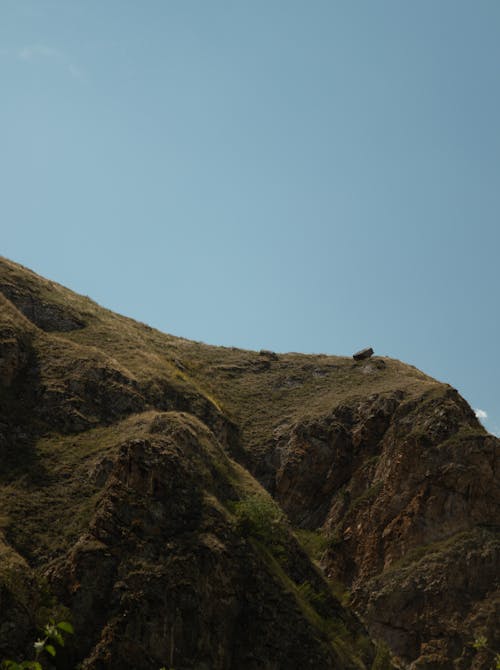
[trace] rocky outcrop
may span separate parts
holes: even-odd
[[[294,525],[312,529],[323,526],[333,505],[337,504],[339,490],[347,484],[364,463],[378,453],[380,442],[390,423],[392,414],[403,398],[402,394],[397,392],[385,395],[378,395],[352,405],[341,405],[328,415],[318,418],[302,420],[294,424],[281,427],[274,432],[274,455],[267,460],[274,465],[273,470],[266,477],[272,481],[270,488],[291,519]]]
[[[0,384],[4,387],[10,387],[20,372],[25,366],[27,362],[29,353],[29,344],[28,339],[11,327],[7,326],[0,329]]]
[[[499,648],[498,439],[486,433],[459,393],[401,362],[381,357],[368,360],[219,348],[169,336],[115,314],[0,257],[0,656],[22,656],[30,646],[37,628],[51,614],[74,619],[75,642],[58,655],[58,667],[155,669],[162,667],[207,669],[390,668],[388,657],[376,651],[356,615],[342,607],[332,593],[343,593],[374,637],[386,641],[401,667],[422,670],[490,670],[491,654],[471,648],[473,637],[484,634],[492,648]],[[294,526],[317,563],[307,556],[290,529]],[[274,504],[256,480],[275,498]]]
[[[0,309],[2,313],[2,317],[0,321],[0,387],[6,388],[11,387],[15,380],[25,369],[30,357],[32,334],[29,328],[9,301],[0,294]]]
[[[360,350],[354,354],[353,355],[353,359],[357,361],[359,361],[364,360],[369,358],[373,355],[374,351],[371,347]]]
[[[8,657],[14,654],[21,648],[27,648],[36,631],[33,613],[39,604],[39,591],[37,587],[35,574],[21,555],[14,550],[5,539],[4,533],[0,530],[0,648]],[[0,523],[5,524],[7,520],[0,515]]]
[[[289,536],[290,547],[282,547],[281,566],[250,540],[246,540],[238,533],[229,505],[238,498],[237,473],[210,432],[198,421],[186,414],[171,413],[155,417],[148,438],[122,444],[89,529],[59,563],[49,571],[49,578],[61,601],[70,607],[78,634],[74,657],[83,660],[82,668],[156,669],[162,665],[191,670],[232,668],[253,669],[286,667],[301,668],[363,667],[363,659],[349,659],[349,653],[336,651],[306,617],[292,587],[294,578],[280,574],[301,575],[301,582],[313,583],[326,602],[330,601],[329,615],[363,635],[362,627],[339,606]],[[364,661],[374,660],[369,645],[364,651]]]
[[[499,648],[500,593],[498,587],[498,567],[500,560],[500,541],[498,534],[487,528],[477,528],[468,532],[452,535],[440,541],[421,546],[408,554],[372,579],[359,581],[353,592],[352,604],[362,613],[373,635],[386,641],[390,646],[412,669],[433,668],[460,670],[470,668],[491,668],[492,655],[477,655],[472,645],[474,638],[485,634],[492,649]]]
[[[484,634],[498,646],[498,591],[500,492],[498,484],[500,441],[482,430],[469,406],[453,389],[444,387],[408,401],[402,393],[390,393],[338,408],[328,416],[295,424],[275,434],[275,456],[267,461],[275,464],[273,493],[295,524],[308,529],[321,528],[328,545],[321,562],[326,574],[346,585],[352,591],[351,602],[374,636],[385,640],[406,665],[414,660],[415,667],[466,668],[473,658],[472,642],[475,635]]]
[[[41,278],[24,267],[20,275],[19,270],[20,266],[0,257],[0,293],[6,298],[31,322],[39,328],[48,332],[58,331],[67,332],[85,327],[85,321],[67,298],[70,292],[58,285]]]
[[[0,286],[0,292],[13,303],[28,320],[46,332],[58,331],[66,332],[85,327],[85,323],[69,308],[65,308],[59,304],[45,301],[40,297],[27,292],[14,285],[3,283]]]

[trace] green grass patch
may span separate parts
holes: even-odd
[[[329,547],[329,537],[324,531],[318,530],[312,531],[298,528],[294,528],[294,532],[299,542],[311,559],[316,562],[320,561],[324,553]]]

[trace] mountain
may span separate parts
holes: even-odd
[[[492,652],[473,648],[474,637],[485,636],[491,649],[500,649],[498,439],[486,432],[458,392],[404,363],[381,356],[355,362],[352,358],[215,347],[168,335],[114,313],[6,259],[0,262],[0,658],[22,656],[36,637],[36,629],[50,617],[71,618],[76,636],[56,657],[58,668],[158,670],[162,665],[178,670],[370,669],[401,667],[436,670],[492,667]]]

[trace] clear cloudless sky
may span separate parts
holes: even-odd
[[[456,387],[473,406],[487,413],[484,423],[493,432],[500,433],[500,265],[500,2],[493,0],[123,0],[0,0],[0,253],[111,308],[173,334],[220,345],[349,355],[362,346],[372,345],[377,353],[401,359]]]

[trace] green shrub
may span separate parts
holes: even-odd
[[[311,559],[315,561],[320,561],[325,551],[328,547],[328,538],[326,534],[319,530],[312,531],[304,529],[296,528],[295,533],[301,545]]]
[[[493,657],[495,665],[491,666],[496,670],[500,670],[500,654],[488,646],[488,640],[484,635],[480,635],[475,638],[473,645],[471,646],[478,651],[484,650]]]
[[[271,547],[275,547],[281,545],[285,540],[286,536],[285,529],[286,519],[283,513],[277,505],[271,499],[264,495],[255,494],[237,502],[234,507],[237,521],[237,527],[240,533],[244,537],[252,537]]]
[[[56,650],[57,646],[64,646],[65,640],[65,635],[74,633],[73,628],[69,622],[65,621],[56,622],[52,620],[44,626],[43,637],[38,640],[33,644],[35,660],[25,660],[19,663],[11,660],[3,660],[0,666],[1,670],[43,670],[43,666],[39,659],[43,657],[44,654],[52,657],[56,656]]]

